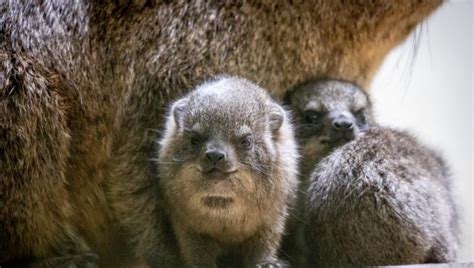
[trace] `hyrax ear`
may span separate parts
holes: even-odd
[[[282,125],[285,119],[286,115],[285,111],[284,110],[280,105],[273,103],[272,102],[270,109],[270,113],[269,117],[270,127],[273,134],[276,134]]]
[[[170,114],[173,118],[177,126],[177,128],[182,128],[183,123],[182,122],[184,111],[184,110],[187,105],[188,100],[185,98],[184,98],[177,101],[172,105]]]

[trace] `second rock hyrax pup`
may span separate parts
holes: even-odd
[[[217,267],[218,262],[227,265],[235,264],[241,267],[254,267],[261,264],[277,264],[276,253],[279,246],[287,215],[287,207],[294,197],[297,186],[297,167],[298,155],[292,128],[288,114],[281,106],[271,99],[265,90],[244,79],[236,77],[221,77],[205,83],[172,105],[166,124],[164,136],[160,142],[159,159],[160,189],[166,201],[167,211],[184,261],[189,266]]]
[[[367,95],[357,86],[348,82],[332,80],[318,80],[305,83],[295,88],[288,98],[294,110],[299,126],[298,134],[301,139],[303,150],[303,160],[307,167],[316,165],[313,171],[307,168],[303,176],[307,177],[306,215],[308,223],[305,237],[310,249],[310,263],[322,266],[386,265],[417,263],[433,263],[454,261],[456,256],[458,223],[455,206],[452,198],[449,176],[444,162],[436,153],[421,144],[413,137],[403,132],[375,126],[372,118],[370,102]]]

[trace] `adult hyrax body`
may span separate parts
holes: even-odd
[[[227,266],[230,259],[236,260],[246,267],[252,267],[259,264],[276,262],[276,253],[284,227],[288,204],[294,199],[294,192],[297,187],[297,153],[296,144],[287,113],[262,89],[247,80],[235,77],[222,77],[212,81],[205,83],[183,98],[175,102],[167,119],[166,127],[159,154],[160,190],[165,199],[168,215],[178,242],[182,257],[189,266],[199,266],[214,267],[221,256],[231,256],[235,258],[221,259]]]
[[[257,79],[277,96],[282,96],[288,86],[309,76],[328,75],[354,80],[364,85],[369,83],[388,51],[406,38],[415,27],[441,4],[442,0],[406,1],[377,1],[368,5],[353,1],[302,1],[298,4],[288,1],[117,1],[67,1],[45,0],[5,1],[0,2],[0,265],[16,260],[29,260],[50,263],[48,259],[71,261],[76,264],[79,256],[91,251],[99,253],[101,266],[115,266],[141,259],[159,267],[168,246],[163,245],[161,218],[155,215],[161,204],[154,194],[155,175],[151,161],[156,134],[153,130],[162,126],[163,110],[167,103],[212,75],[224,72]]]
[[[447,262],[455,260],[457,244],[457,217],[455,207],[452,199],[448,172],[443,160],[434,152],[421,144],[413,137],[403,132],[375,126],[371,114],[371,106],[368,98],[360,88],[353,84],[341,81],[324,80],[308,82],[295,89],[289,98],[300,125],[300,133],[305,163],[315,165],[315,169],[303,175],[309,179],[306,200],[306,215],[309,223],[306,231],[311,263],[326,266],[378,265],[418,263]]]

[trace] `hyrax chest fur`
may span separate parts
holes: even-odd
[[[297,87],[289,94],[288,99],[295,113],[305,166],[302,177],[306,181],[305,212],[308,222],[305,232],[310,251],[310,263],[322,266],[385,265],[417,263],[447,262],[455,260],[457,245],[457,216],[451,193],[451,188],[447,169],[442,159],[430,149],[422,145],[413,137],[403,132],[376,126],[372,118],[371,105],[367,95],[357,86],[349,82],[330,80],[308,81]]]
[[[160,190],[166,201],[167,210],[184,262],[190,266],[215,267],[222,256],[237,256],[238,264],[248,267],[263,263],[273,263],[283,230],[288,206],[293,199],[297,185],[297,153],[296,144],[287,112],[279,105],[262,89],[247,80],[236,77],[221,77],[202,85],[172,105],[165,127],[165,132],[160,144],[158,163],[160,179]]]

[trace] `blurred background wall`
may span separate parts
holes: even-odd
[[[463,1],[448,1],[412,34],[408,40],[390,53],[371,85],[371,92],[378,121],[384,125],[405,129],[419,137],[422,141],[441,152],[450,165],[455,188],[455,197],[460,208],[462,232],[460,236],[462,244],[458,260],[464,262],[474,262],[474,222],[473,153],[474,149],[473,128],[473,67],[474,57],[473,53],[474,1],[467,0]]]

